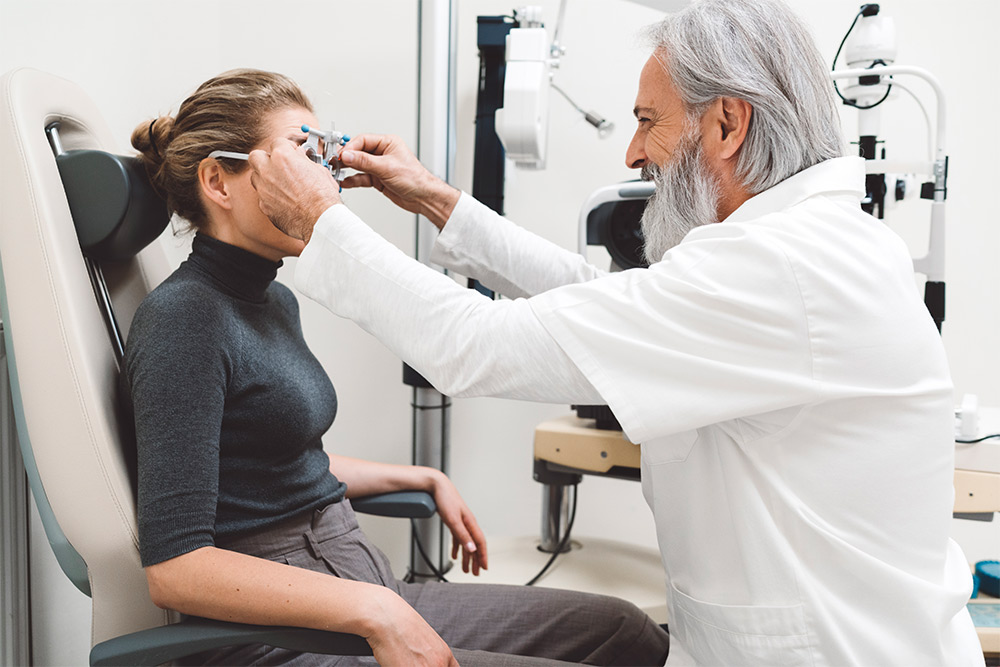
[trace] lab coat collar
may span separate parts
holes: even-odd
[[[801,171],[787,178],[776,185],[750,198],[725,219],[724,222],[746,222],[774,212],[784,210],[808,198],[819,195],[842,195],[857,197],[859,201],[865,194],[865,170],[864,159],[857,157],[841,157],[826,160]]]

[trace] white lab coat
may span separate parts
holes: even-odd
[[[642,443],[642,489],[655,517],[667,583],[672,646],[668,663],[790,665],[983,665],[983,656],[965,605],[972,588],[969,570],[959,547],[948,538],[953,500],[952,389],[942,344],[914,286],[912,267],[905,246],[889,229],[858,208],[865,174],[859,158],[840,158],[813,166],[749,200],[722,223],[697,228],[653,267],[609,274],[515,226],[464,195],[436,244],[432,259],[515,298],[492,302],[405,257],[340,204],[323,213],[295,271],[298,289],[376,335],[448,395],[495,395],[540,401],[609,403],[631,441]]]

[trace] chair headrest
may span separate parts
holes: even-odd
[[[85,256],[98,261],[124,261],[133,257],[156,238],[169,222],[167,204],[150,183],[144,167],[138,158],[118,156],[99,150],[71,150],[55,156],[81,247]]]

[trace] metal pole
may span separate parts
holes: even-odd
[[[453,179],[456,129],[455,118],[455,60],[457,33],[457,3],[452,0],[418,0],[418,43],[417,156],[432,173],[449,182]],[[450,401],[407,366],[404,370],[404,382],[413,386],[413,464],[436,467],[447,473],[449,454],[449,417]],[[443,573],[450,564],[443,527],[438,517],[414,521],[414,538],[420,540],[436,568]],[[415,226],[416,260],[428,263],[437,229],[427,220],[417,215]],[[415,546],[411,544],[410,573],[416,580],[433,577],[431,569],[424,563]]]
[[[541,541],[537,549],[547,553],[554,553],[557,549],[568,524],[570,509],[569,496],[566,492],[570,487],[569,485],[555,484],[543,484]],[[567,543],[562,549],[564,553],[571,550],[571,546]]]

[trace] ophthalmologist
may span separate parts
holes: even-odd
[[[705,0],[651,27],[652,54],[640,75],[635,110],[638,126],[625,159],[657,185],[642,221],[650,267],[610,274],[527,232],[431,175],[396,137],[358,136],[344,148],[343,163],[361,172],[344,180],[344,187],[375,187],[400,207],[427,216],[440,230],[431,259],[513,298],[495,302],[414,261],[380,237],[342,203],[330,174],[286,141],[250,155],[261,208],[279,229],[308,242],[296,267],[295,284],[303,293],[370,332],[449,396],[496,396],[557,403],[608,403],[631,441],[641,445],[643,491],[655,518],[667,583],[672,665],[983,665],[983,656],[967,609],[972,580],[963,553],[949,537],[953,491],[953,395],[941,340],[915,289],[912,264],[902,240],[860,208],[865,174],[862,159],[844,156],[844,144],[825,66],[806,26],[779,0]]]

